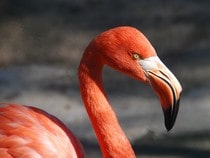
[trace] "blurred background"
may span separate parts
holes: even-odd
[[[210,151],[210,57],[210,1],[184,0],[169,1],[163,0],[105,0],[18,0],[1,0],[0,6],[0,102],[12,102],[39,107],[58,117],[75,133],[82,143],[85,149],[87,157],[96,158],[101,156],[100,150],[97,141],[82,103],[80,96],[77,75],[77,70],[80,59],[85,48],[94,36],[105,30],[116,26],[127,25],[140,29],[149,39],[155,48],[159,56],[180,81],[183,87],[183,94],[181,100],[179,114],[174,129],[169,132],[165,131],[162,111],[158,99],[149,87],[105,67],[103,75],[105,88],[110,101],[126,134],[130,140],[137,156],[145,158],[150,157],[185,158],[210,157]]]

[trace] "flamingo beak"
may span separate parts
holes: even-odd
[[[179,82],[169,69],[165,66],[157,56],[153,57],[150,57],[139,61],[140,64],[144,70],[144,72],[151,86],[160,99],[161,105],[164,113],[165,121],[165,126],[168,131],[171,130],[175,123],[179,107],[180,96],[182,91],[182,88]]]

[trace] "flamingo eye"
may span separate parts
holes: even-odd
[[[133,59],[138,60],[140,59],[140,55],[136,53],[133,53],[132,55]]]

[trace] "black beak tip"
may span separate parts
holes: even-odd
[[[169,131],[173,128],[174,124],[165,123],[166,130]]]
[[[165,126],[167,130],[168,131],[169,131],[173,128],[175,121],[176,120],[172,121],[173,120],[171,116],[170,117],[169,113],[164,111],[165,121]]]
[[[164,112],[165,124],[165,128],[166,126],[167,131],[170,131],[173,127],[175,123],[177,116],[179,108],[179,104],[180,100],[176,100],[178,101],[172,106],[168,106],[168,108],[163,110]]]

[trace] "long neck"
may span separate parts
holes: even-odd
[[[121,158],[131,158],[135,157],[134,152],[126,136],[122,130],[117,119],[115,114],[110,105],[105,95],[104,90],[102,86],[102,79],[101,77],[103,65],[100,61],[93,58],[93,55],[89,55],[86,53],[83,58],[80,64],[79,71],[79,75],[80,87],[82,98],[93,127],[95,131],[97,137],[102,151],[103,157],[108,158],[120,157]]]

